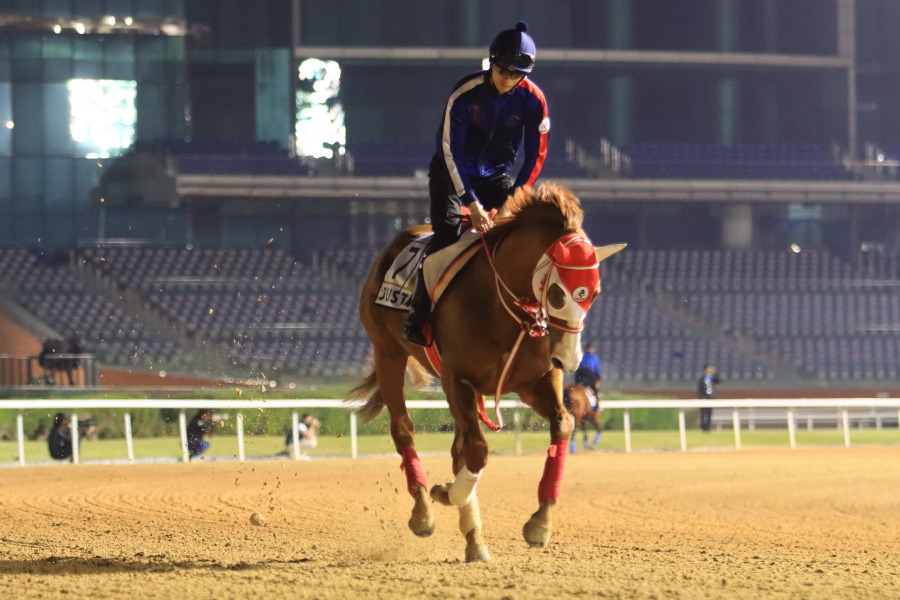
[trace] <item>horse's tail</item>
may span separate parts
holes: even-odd
[[[365,403],[356,411],[362,423],[367,423],[379,415],[385,406],[383,398],[378,388],[376,372],[374,368],[359,384],[349,391],[346,397],[346,402],[365,399]],[[414,387],[423,387],[430,382],[431,376],[427,369],[417,360],[410,356],[406,368],[406,374],[409,384]]]
[[[356,386],[348,392],[345,402],[365,399],[365,404],[356,411],[363,423],[368,422],[378,416],[384,407],[384,403],[380,391],[377,386],[377,380],[375,371],[373,370]]]

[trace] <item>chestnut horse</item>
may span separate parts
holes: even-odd
[[[390,416],[390,430],[414,504],[408,524],[414,534],[426,538],[435,528],[427,478],[414,447],[413,424],[405,407],[405,374],[415,386],[425,385],[429,374],[440,378],[456,426],[451,452],[454,481],[430,489],[431,500],[459,509],[459,528],[466,541],[466,562],[490,559],[484,540],[475,487],[488,460],[488,445],[478,419],[492,426],[484,411],[483,395],[512,392],[549,422],[551,442],[538,492],[539,507],[523,527],[524,539],[533,547],[544,547],[550,540],[551,512],[559,497],[566,451],[572,423],[562,401],[563,369],[574,372],[581,358],[580,333],[587,310],[600,293],[598,262],[625,246],[619,245],[595,249],[581,229],[583,214],[578,198],[567,188],[548,183],[534,190],[528,187],[517,190],[494,220],[495,226],[481,238],[482,247],[457,274],[434,307],[431,319],[432,339],[440,354],[438,366],[428,360],[426,349],[407,342],[401,335],[407,313],[374,303],[386,274],[396,256],[414,239],[430,231],[426,225],[403,230],[375,260],[362,289],[360,304],[360,319],[373,344],[373,371],[348,394],[347,400],[367,400],[358,412],[363,422],[373,419],[386,407]]]
[[[600,440],[601,435],[599,399],[597,402],[597,409],[593,408],[591,398],[592,393],[587,390],[582,384],[571,384],[564,389],[564,405],[572,415],[574,422],[574,429],[570,442],[570,451],[574,454],[577,448],[576,440],[577,432],[581,430],[583,438],[583,445],[585,449],[594,449]],[[592,443],[588,445],[587,423],[592,425],[596,432]]]

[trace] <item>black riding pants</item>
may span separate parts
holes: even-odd
[[[452,185],[441,172],[442,168],[436,167],[433,160],[429,175],[430,217],[434,235],[427,249],[429,254],[452,244],[460,238],[462,231],[462,202]],[[473,188],[479,200],[486,211],[501,208],[512,190],[512,182],[507,173],[493,177],[473,180]]]

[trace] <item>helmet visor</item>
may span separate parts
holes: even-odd
[[[507,52],[500,52],[491,57],[492,62],[505,67],[519,70],[525,72],[530,72],[535,63],[534,57],[529,54],[521,52]]]

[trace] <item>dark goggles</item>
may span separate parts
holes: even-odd
[[[525,77],[526,73],[515,69],[511,69],[506,67],[499,64],[496,64],[497,69],[499,74],[504,77],[513,78],[518,78]]]
[[[498,53],[491,57],[492,61],[500,66],[510,69],[515,69],[523,71],[533,69],[535,62],[534,57],[530,54],[519,52],[504,52]]]

